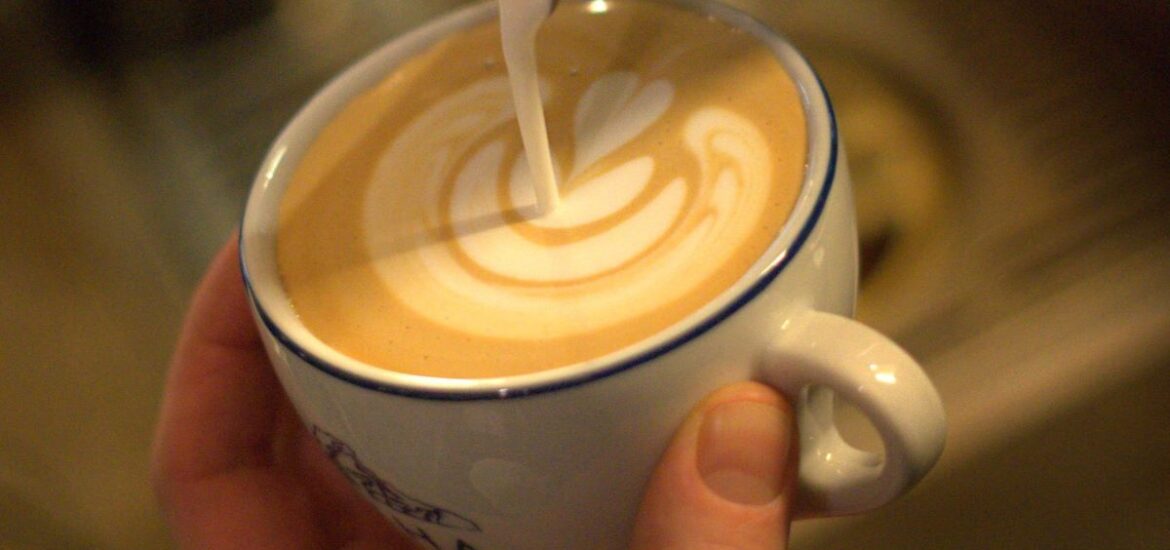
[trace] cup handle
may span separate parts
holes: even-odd
[[[916,361],[887,337],[853,319],[811,309],[783,323],[758,372],[762,381],[782,391],[795,406],[799,436],[799,487],[795,511],[797,518],[851,514],[873,509],[901,495],[926,474],[940,456],[945,438],[945,418],[940,396]],[[841,396],[861,410],[880,434],[885,456],[857,449],[842,439],[833,420],[833,393]]]

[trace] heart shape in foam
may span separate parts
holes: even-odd
[[[574,123],[576,149],[573,175],[577,175],[597,161],[633,139],[644,131],[664,114],[673,98],[673,87],[666,80],[655,80],[639,88],[640,78],[632,72],[615,72],[604,75],[591,85],[582,97],[575,112]]]
[[[664,80],[656,80],[641,86],[641,80],[634,72],[609,72],[592,84],[580,98],[574,116],[574,165],[570,177],[577,177],[596,163],[634,139],[662,117],[674,97],[673,85]],[[643,191],[654,170],[654,160],[649,157],[640,157],[580,183],[571,192],[572,199],[551,215],[530,219],[531,224],[546,227],[568,227],[581,226],[614,214],[632,201]],[[531,184],[526,163],[516,162],[510,183],[513,199],[517,204],[530,204]]]

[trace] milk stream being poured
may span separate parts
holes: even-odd
[[[559,193],[549,145],[547,129],[544,117],[537,71],[535,46],[537,29],[553,9],[554,0],[499,0],[499,11],[502,45],[517,117],[527,160],[532,176],[537,202],[537,217],[543,217],[552,213],[559,204]]]

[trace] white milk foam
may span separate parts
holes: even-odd
[[[701,170],[691,182],[681,176],[654,190],[648,186],[661,160],[648,153],[598,171],[595,166],[642,134],[666,112],[675,97],[674,85],[665,80],[642,81],[635,73],[612,72],[594,81],[576,105],[574,121],[575,154],[559,208],[550,215],[537,217],[532,183],[522,150],[509,153],[498,130],[516,117],[505,77],[484,78],[438,102],[415,118],[381,155],[365,203],[366,246],[387,291],[419,315],[456,330],[482,336],[512,338],[547,338],[580,334],[655,311],[703,282],[735,247],[753,231],[773,186],[769,144],[758,126],[742,116],[717,106],[698,108],[686,120],[681,135]],[[540,239],[540,231],[568,231],[583,229],[580,238]],[[587,230],[599,224],[609,224],[603,232]]]

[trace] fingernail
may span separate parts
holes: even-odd
[[[751,401],[734,401],[717,405],[705,415],[699,432],[697,463],[700,475],[710,490],[728,501],[748,505],[761,505],[772,501],[781,493],[790,435],[789,424],[780,409],[772,405]]]

